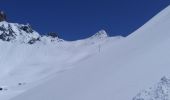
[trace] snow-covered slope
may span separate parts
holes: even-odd
[[[88,59],[97,54],[102,50],[101,47],[106,43],[111,42],[115,42],[120,40],[124,37],[108,37],[106,32],[104,30],[100,31],[93,36],[89,38],[81,40],[75,41],[66,41],[61,39],[57,37],[50,36],[48,35],[42,36],[38,33],[32,29],[30,25],[26,25],[14,23],[9,23],[4,21],[0,23],[0,70],[0,100],[8,100],[13,97],[26,91],[29,89],[34,87],[52,78],[57,74],[64,72],[72,68],[75,63]]]
[[[152,96],[158,93],[153,92],[160,87],[167,87],[169,90],[169,80],[165,78],[162,78],[160,83],[155,88],[148,91],[146,97],[143,92],[139,93],[145,89],[156,83],[161,77],[170,75],[170,61],[169,57],[170,53],[170,45],[169,47],[170,39],[170,28],[169,30],[170,22],[170,7],[168,7],[157,15],[147,23],[139,29],[127,37],[122,39],[114,38],[107,38],[103,40],[100,44],[91,44],[87,43],[85,46],[82,40],[76,42],[70,43],[76,45],[76,48],[72,48],[73,52],[69,54],[78,54],[77,50],[80,50],[77,59],[75,55],[70,58],[62,60],[65,63],[64,68],[69,68],[69,70],[59,73],[55,73],[49,76],[45,82],[44,79],[40,79],[38,82],[36,81],[32,84],[39,83],[38,85],[30,87],[31,89],[26,90],[25,92],[10,100],[133,100],[151,100]],[[152,100],[170,100],[167,96]],[[72,46],[65,51],[70,52]],[[64,53],[62,54],[66,56],[68,54]],[[69,43],[65,45],[67,48]],[[71,62],[70,65],[66,63]],[[106,37],[104,34],[102,37]],[[134,95],[139,94],[136,96]],[[76,60],[81,59],[82,60]]]
[[[19,34],[17,31],[11,32],[16,34],[14,40],[13,38],[7,43],[8,39],[0,41],[0,69],[0,81],[1,79],[0,85],[3,89],[0,93],[0,99],[5,100],[77,100],[147,100],[169,100],[169,79],[163,76],[170,76],[170,61],[169,57],[170,53],[170,28],[169,30],[170,22],[170,7],[168,7],[139,29],[127,37],[125,38],[119,36],[115,37],[108,37],[105,31],[102,30],[93,36],[87,39],[69,42],[58,38],[54,38],[46,36],[41,36],[34,31],[29,38],[24,39],[19,37],[26,35],[27,38],[27,32]],[[149,90],[144,90],[158,82],[159,78],[161,81]],[[32,36],[35,36],[34,42],[28,43]],[[20,30],[20,25],[12,29]],[[6,22],[2,22],[1,24],[10,25]]]

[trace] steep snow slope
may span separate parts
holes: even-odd
[[[147,23],[129,36],[116,42],[112,43],[112,41],[106,42],[101,45],[101,49],[98,53],[87,59],[81,60],[69,66],[74,68],[67,71],[60,73],[56,73],[52,78],[45,82],[43,82],[39,85],[10,100],[132,100],[134,96],[142,90],[157,82],[161,77],[165,76],[169,76],[170,72],[169,69],[170,61],[169,57],[170,53],[170,45],[169,47],[170,39],[170,28],[169,30],[170,22],[170,7],[168,7],[160,13]],[[140,99],[133,99],[136,100],[151,100],[149,99]],[[170,98],[166,99],[167,100],[170,100]],[[158,99],[161,100],[165,100],[165,99]]]

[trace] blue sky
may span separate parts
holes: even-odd
[[[156,14],[166,7],[170,4],[170,0],[1,0],[0,9],[5,11],[7,15],[9,22],[21,23],[25,24],[30,23],[34,29],[38,31],[39,33],[44,34],[50,32],[54,32],[58,33],[61,38],[68,40],[75,40],[88,37],[92,35],[98,31],[102,29],[106,30],[110,36],[119,35],[126,36],[136,30],[150,19]]]

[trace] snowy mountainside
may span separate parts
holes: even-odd
[[[4,41],[17,41],[25,43],[31,43],[31,41],[38,39],[40,36],[36,31],[32,30],[31,26],[29,25],[22,25],[22,24],[20,25],[16,23],[9,23],[5,21],[1,22],[0,23],[0,39]]]
[[[116,41],[108,38],[108,40],[103,42],[101,48],[100,52],[96,53],[92,56],[87,57],[83,60],[77,61],[69,66],[70,69],[61,73],[57,73],[50,79],[38,85],[11,99],[12,100],[74,100],[134,100],[170,100],[170,97],[166,98],[168,94],[161,94],[162,90],[165,86],[165,93],[169,88],[169,79],[163,77],[161,80],[155,87],[151,88],[151,90],[139,93],[140,91],[145,89],[155,83],[157,83],[157,80],[164,76],[170,76],[170,67],[169,69],[170,61],[169,57],[170,53],[170,45],[169,47],[170,39],[170,28],[169,30],[170,22],[170,6],[169,6],[153,18],[147,23],[139,29],[127,37]],[[96,49],[92,49],[93,46],[87,46],[92,53]],[[159,98],[153,97],[158,94]],[[145,97],[146,93],[150,95]],[[135,96],[138,92],[140,95]],[[158,92],[154,91],[158,89]],[[75,44],[79,47],[80,45]],[[99,51],[99,47],[97,50]]]
[[[5,21],[1,22],[0,23],[0,53],[1,51],[0,58],[0,78],[1,82],[0,83],[0,99],[4,100],[8,100],[13,97],[24,92],[25,91],[36,86],[41,83],[50,79],[59,73],[64,72],[70,69],[74,68],[74,64],[90,58],[95,55],[98,54],[100,47],[98,46],[102,46],[101,47],[110,42],[115,42],[121,40],[120,38],[112,37],[108,37],[100,38],[98,37],[103,37],[103,33],[101,34],[95,33],[99,35],[97,35],[92,38],[82,39],[84,40],[72,41],[66,41],[57,37],[54,37],[46,35],[41,36],[38,32],[34,31],[30,26],[31,25],[26,25],[14,23],[10,23]],[[104,31],[104,35],[108,34]]]
[[[39,33],[32,29],[32,28],[28,23],[27,25],[15,23],[10,23],[5,21],[1,21],[3,22],[0,22],[0,40],[4,41],[13,42],[23,43],[30,44],[34,44],[36,42],[42,41],[40,42],[44,43],[48,43],[55,42],[64,41],[64,40],[57,37],[51,36],[49,35],[51,34],[44,35],[40,35]]]

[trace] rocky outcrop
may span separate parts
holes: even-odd
[[[144,90],[137,94],[133,99],[134,100],[170,100],[170,79],[166,77],[162,77],[164,78],[161,78],[160,82],[158,83],[154,86],[146,90]]]
[[[26,25],[14,23],[9,23],[5,21],[4,22],[0,22],[0,40],[6,41],[10,41],[10,42],[14,41],[18,41],[22,43],[27,43],[32,44],[36,42],[37,41],[39,41],[39,37],[40,37],[39,33],[38,33],[32,29],[30,25],[28,24]]]
[[[2,21],[6,21],[6,14],[2,11],[0,11],[0,23]]]
[[[54,32],[51,32],[46,35],[49,36],[53,38],[59,38],[58,34]]]

